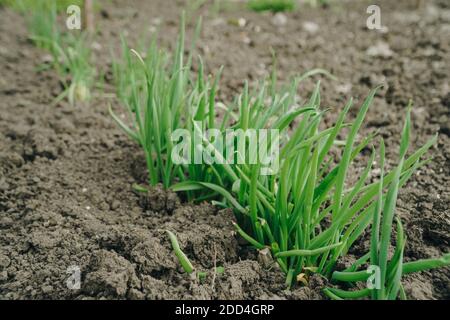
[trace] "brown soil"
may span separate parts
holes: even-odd
[[[85,298],[172,299],[212,298],[249,299],[322,299],[320,290],[327,281],[315,276],[309,286],[285,290],[283,274],[275,267],[266,268],[257,262],[256,253],[237,240],[231,225],[232,214],[225,210],[220,211],[208,204],[193,205],[180,202],[176,195],[155,187],[146,198],[132,192],[132,183],[145,183],[145,164],[140,150],[116,126],[107,114],[107,103],[119,104],[99,92],[89,106],[70,107],[65,101],[54,107],[49,104],[62,91],[58,76],[52,71],[36,71],[47,55],[29,42],[23,18],[8,9],[0,7],[0,184],[0,299],[81,299]],[[450,6],[444,1],[429,1],[421,8],[416,8],[413,1],[378,1],[382,11],[382,23],[389,28],[387,33],[365,29],[367,7],[371,1],[345,1],[328,8],[301,8],[298,12],[286,14],[287,24],[275,26],[273,15],[249,12],[238,5],[224,9],[218,16],[210,4],[199,9],[205,19],[198,47],[209,70],[216,71],[222,63],[225,67],[220,96],[225,102],[241,88],[244,79],[255,80],[270,72],[272,47],[277,53],[280,80],[319,66],[338,76],[338,81],[322,80],[323,107],[330,106],[334,111],[326,118],[329,124],[351,94],[359,103],[376,84],[384,81],[388,86],[378,94],[369,112],[363,134],[378,129],[386,141],[390,165],[396,162],[399,136],[408,100],[413,98],[413,145],[416,149],[436,132],[440,133],[437,146],[430,151],[433,161],[419,171],[400,193],[397,211],[404,223],[408,238],[406,260],[436,257],[450,250],[450,106],[449,73]],[[132,5],[114,0],[97,16],[100,31],[95,48],[96,63],[110,79],[110,46],[118,47],[120,31],[125,33],[132,44],[159,28],[162,45],[170,48],[174,43],[182,1],[133,1]],[[449,268],[407,276],[403,282],[411,299],[450,299]],[[207,278],[201,282],[192,280],[182,272],[171,250],[165,229],[175,232],[183,249],[198,269],[209,272]],[[83,274],[81,290],[71,290],[66,287],[67,267],[77,265]],[[378,43],[387,44],[391,49],[369,57],[367,50]],[[359,242],[352,253],[358,256],[367,249],[368,238]],[[306,97],[314,84],[311,80],[303,85],[301,95]],[[244,17],[247,25],[240,27],[230,21]],[[214,266],[225,266],[224,274],[214,275]],[[361,158],[354,166],[358,170],[364,165]],[[309,22],[315,23],[318,29],[314,31]],[[113,92],[107,80],[106,91]]]

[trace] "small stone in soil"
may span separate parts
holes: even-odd
[[[281,27],[286,25],[288,20],[286,16],[284,14],[280,13],[276,13],[273,17],[272,19],[272,23],[274,26]]]
[[[313,34],[317,33],[319,29],[319,25],[313,22],[306,21],[308,22],[304,22],[302,26],[304,30],[311,34]]]
[[[373,57],[391,57],[393,54],[393,52],[388,44],[380,41],[376,43],[376,45],[370,47],[366,50],[366,54]]]

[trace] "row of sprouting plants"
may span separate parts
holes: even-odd
[[[441,258],[404,262],[406,239],[400,219],[395,214],[398,191],[419,167],[427,164],[426,152],[436,143],[436,135],[416,151],[409,151],[410,133],[410,106],[406,112],[397,165],[390,170],[386,168],[384,141],[375,134],[359,139],[358,133],[364,122],[365,116],[379,88],[372,90],[362,104],[355,107],[352,99],[345,105],[333,126],[324,128],[322,121],[327,110],[322,110],[319,81],[308,99],[304,100],[298,97],[299,86],[304,79],[326,71],[318,69],[292,79],[288,84],[280,85],[276,83],[276,72],[251,87],[246,81],[241,93],[227,105],[218,101],[217,96],[222,68],[214,75],[206,75],[202,59],[194,56],[195,40],[187,51],[185,45],[185,24],[183,15],[176,48],[173,54],[159,47],[155,39],[144,56],[134,50],[122,38],[123,56],[113,62],[113,71],[117,95],[129,117],[125,121],[110,108],[111,116],[129,137],[142,147],[147,165],[149,186],[160,184],[184,195],[188,200],[196,202],[208,200],[220,207],[233,209],[236,219],[234,225],[238,234],[258,250],[269,249],[274,260],[285,274],[288,287],[317,273],[335,282],[348,282],[350,289],[324,288],[324,294],[333,299],[353,299],[357,298],[390,299],[407,298],[400,279],[404,274],[450,265],[450,257],[448,253]],[[279,171],[273,175],[260,175],[259,164],[233,163],[175,163],[171,156],[175,149],[171,134],[178,129],[187,130],[193,136],[201,136],[200,146],[216,153],[214,142],[201,134],[209,129],[217,129],[224,135],[228,128],[245,130],[274,129],[280,133]],[[67,96],[74,95],[79,84],[95,77],[83,73],[92,68],[83,36],[70,36],[57,32],[55,9],[49,22],[47,16],[33,15],[33,38],[37,44],[51,51],[56,68],[73,79],[66,87]],[[370,249],[345,270],[337,270],[336,264],[366,232],[370,232]],[[365,168],[352,185],[348,180],[354,159],[366,149],[372,150]],[[174,234],[168,231],[176,256],[187,273],[203,276],[192,264],[182,251]],[[366,271],[368,266],[377,266],[379,279],[375,288],[356,289],[355,283],[367,280],[372,275]],[[347,115],[352,107],[358,110],[355,120],[349,120]],[[246,154],[237,155],[245,159],[250,158],[250,148],[246,148]],[[191,72],[193,63],[197,64],[198,73]],[[193,39],[201,32],[199,22]],[[373,177],[374,168],[380,171],[379,177]],[[139,186],[138,190],[147,192],[145,187]],[[333,155],[337,150],[339,155],[336,160]]]
[[[172,56],[160,49],[154,41],[144,58],[123,41],[123,61],[114,65],[117,93],[130,116],[127,124],[110,109],[112,116],[123,130],[142,147],[147,162],[149,186],[161,183],[167,188],[184,193],[193,201],[211,200],[218,206],[234,209],[236,217],[235,227],[238,234],[259,250],[270,248],[272,255],[286,276],[286,285],[290,286],[300,278],[316,272],[336,281],[352,282],[365,281],[370,275],[364,268],[367,264],[379,266],[379,286],[374,289],[352,290],[348,291],[332,288],[324,289],[327,295],[334,299],[371,297],[375,299],[394,299],[406,296],[400,280],[404,274],[447,265],[450,261],[449,253],[442,258],[403,263],[403,254],[406,242],[402,225],[395,212],[398,191],[408,180],[416,169],[427,163],[429,159],[422,160],[428,150],[436,141],[436,135],[423,146],[407,156],[410,137],[410,107],[407,112],[400,144],[400,155],[396,166],[388,172],[385,167],[385,150],[383,140],[379,139],[379,151],[371,145],[378,137],[374,134],[357,141],[357,135],[378,88],[371,91],[359,109],[355,120],[347,121],[347,114],[354,104],[351,99],[340,113],[334,126],[326,128],[320,125],[326,111],[320,108],[320,81],[308,100],[300,101],[297,94],[300,82],[305,78],[324,71],[317,69],[295,78],[286,86],[277,86],[275,73],[268,79],[263,79],[252,89],[245,83],[243,90],[227,107],[216,99],[221,68],[214,77],[205,75],[202,59],[197,59],[198,71],[195,77],[191,69],[193,62],[192,50],[185,56],[184,22],[182,20],[176,50]],[[171,156],[175,145],[170,134],[181,128],[188,130],[192,136],[200,135],[208,129],[218,129],[225,135],[225,129],[275,129],[280,131],[281,147],[279,155],[280,169],[276,175],[261,176],[258,164],[219,163],[207,164],[175,164]],[[371,248],[347,270],[339,271],[335,268],[339,258],[345,256],[356,241],[370,228],[371,232]],[[366,148],[371,149],[371,155],[364,170],[353,185],[346,183],[352,162]],[[186,271],[192,273],[195,269],[180,249],[172,233],[171,239],[178,256]],[[214,152],[215,143],[204,136],[200,146]],[[369,181],[377,159],[381,173],[376,182]],[[394,222],[397,228],[393,255],[389,256]],[[340,148],[340,158],[336,161],[330,151],[334,148]],[[251,148],[247,148],[243,159],[249,159]],[[198,146],[192,145],[192,155]]]

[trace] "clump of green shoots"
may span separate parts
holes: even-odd
[[[171,136],[175,130],[189,126],[189,115],[194,107],[199,105],[204,100],[196,95],[190,78],[191,54],[185,64],[184,51],[184,41],[185,34],[183,21],[177,47],[172,61],[167,53],[158,49],[154,40],[145,59],[135,50],[130,50],[122,38],[124,59],[125,63],[114,63],[114,71],[118,96],[125,105],[132,122],[130,127],[123,121],[110,109],[111,115],[124,131],[135,141],[141,145],[145,153],[148,171],[148,178],[150,185],[155,185],[161,181],[167,189],[176,178],[184,181],[185,174],[180,165],[174,163],[170,157],[173,147]]]
[[[401,282],[402,275],[409,273],[450,265],[450,257],[449,253],[438,259],[428,259],[404,263],[403,258],[406,239],[400,219],[396,218],[397,229],[396,244],[393,256],[389,260],[388,255],[391,242],[392,224],[394,219],[398,190],[402,183],[402,172],[405,165],[405,158],[409,143],[410,117],[409,111],[404,128],[400,148],[400,160],[398,166],[394,169],[392,182],[386,195],[383,196],[382,184],[385,158],[385,153],[383,141],[381,142],[380,155],[381,179],[378,189],[377,200],[373,209],[372,216],[371,244],[369,252],[358,260],[347,270],[333,272],[332,279],[336,281],[352,282],[367,281],[371,273],[367,270],[356,271],[369,260],[374,272],[374,283],[370,283],[367,288],[353,291],[348,291],[332,288],[326,288],[323,292],[332,299],[344,299],[349,298],[353,299],[367,297],[377,300],[394,300],[398,298],[406,299],[406,295]],[[421,166],[417,162],[414,167]]]
[[[280,171],[276,174],[267,176],[260,175],[260,166],[243,164],[221,165],[211,165],[221,178],[222,185],[214,185],[196,181],[183,181],[172,188],[177,191],[188,191],[203,187],[209,188],[222,196],[221,205],[235,208],[238,224],[234,225],[241,236],[258,249],[269,247],[273,255],[286,275],[286,284],[290,286],[300,274],[314,272],[330,277],[339,258],[344,255],[370,224],[379,189],[389,188],[397,172],[391,172],[385,175],[382,182],[367,183],[375,155],[374,151],[364,171],[353,186],[346,185],[346,177],[353,159],[371,142],[373,135],[367,137],[356,143],[357,134],[376,92],[372,91],[361,107],[357,117],[353,123],[344,123],[346,115],[352,105],[351,100],[340,114],[335,126],[320,131],[320,122],[324,113],[319,108],[320,104],[319,83],[308,102],[300,107],[296,100],[298,80],[292,83],[288,94],[282,95],[273,94],[271,99],[250,99],[246,87],[239,103],[239,111],[234,128],[245,129],[271,128],[281,130],[281,148],[279,154]],[[419,160],[434,142],[434,138],[405,160],[400,172],[400,186],[404,184],[418,166],[422,164]],[[332,147],[343,146],[342,156],[337,164],[333,166],[333,159],[329,153]],[[346,141],[340,142],[336,138],[343,128],[350,128]],[[289,126],[295,119],[299,121],[297,127],[289,132]],[[267,106],[263,101],[271,101]],[[264,85],[260,92],[266,91]],[[205,139],[204,144],[211,146]]]
[[[351,99],[340,113],[334,126],[322,130],[321,121],[326,111],[321,110],[320,81],[309,99],[303,100],[297,94],[300,83],[305,79],[316,74],[328,74],[323,70],[317,69],[295,78],[287,86],[277,87],[275,72],[252,90],[246,81],[242,93],[227,106],[215,100],[220,72],[214,77],[205,76],[201,58],[196,79],[192,78],[189,71],[192,63],[192,50],[184,65],[184,25],[183,21],[176,51],[171,63],[167,54],[158,50],[154,44],[145,58],[135,51],[125,50],[125,64],[116,64],[118,95],[124,103],[130,116],[131,125],[111,111],[112,116],[129,136],[143,147],[146,156],[150,185],[160,183],[178,192],[184,192],[194,201],[213,200],[216,205],[233,209],[236,216],[235,230],[257,249],[269,248],[274,258],[286,275],[286,283],[289,287],[299,277],[303,279],[313,272],[331,277],[339,258],[346,255],[352,245],[372,223],[374,210],[379,206],[377,198],[392,198],[390,189],[403,186],[415,170],[425,163],[419,160],[436,141],[436,136],[401,162],[400,169],[385,173],[379,182],[368,182],[375,156],[374,148],[365,169],[353,185],[348,184],[347,177],[353,161],[362,151],[370,146],[375,134],[358,139],[358,132],[378,89],[373,90],[365,100],[353,122],[346,122],[347,113],[354,103]],[[272,160],[278,164],[271,174],[261,175],[262,162],[259,154],[255,163],[249,161],[255,154],[254,144],[247,140],[249,129],[257,132],[260,145],[269,150],[279,147]],[[193,141],[187,150],[178,149],[178,138],[173,140],[171,134],[178,129],[185,129]],[[238,149],[230,155],[223,155],[223,140],[227,146],[245,145],[244,151]],[[199,162],[194,161],[196,149],[206,150],[207,157]],[[278,138],[258,135],[261,129],[278,131]],[[181,152],[190,161],[174,164],[173,155]],[[241,133],[243,139],[227,140],[228,130]],[[338,162],[334,160],[333,149],[341,152]],[[337,138],[344,135],[349,130],[344,141]],[[204,135],[208,131],[214,130],[214,134]]]

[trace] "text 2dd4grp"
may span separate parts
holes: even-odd
[[[190,306],[183,305],[175,308],[175,315],[201,315],[205,317],[210,313],[217,313],[221,315],[241,315],[245,314],[252,315],[269,315],[274,309],[274,305],[259,305],[261,304],[253,305],[225,305],[221,304],[217,309],[210,307]]]

